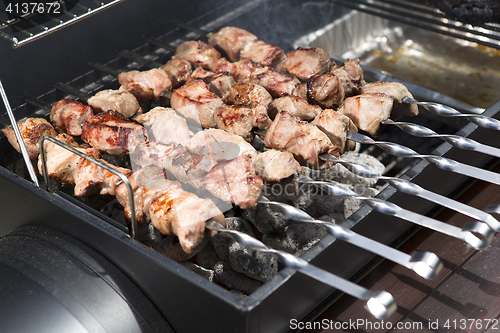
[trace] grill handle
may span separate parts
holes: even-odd
[[[130,206],[132,214],[131,219],[131,225],[129,229],[129,233],[130,237],[137,240],[138,238],[138,228],[136,219],[135,210],[134,193],[130,182],[126,176],[113,168],[108,166],[94,158],[85,154],[78,150],[54,138],[46,135],[43,135],[39,143],[40,155],[42,163],[43,176],[48,189],[49,180],[46,162],[45,146],[44,143],[47,139],[53,143],[54,143],[88,161],[95,164],[100,167],[103,168],[119,177],[125,184],[127,188],[130,202]]]

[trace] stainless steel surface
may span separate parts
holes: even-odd
[[[338,163],[342,165],[355,174],[364,177],[380,179],[385,181],[400,192],[420,197],[461,213],[470,217],[476,220],[484,222],[490,226],[490,228],[497,232],[500,231],[500,222],[491,215],[485,212],[447,197],[423,188],[404,179],[400,178],[385,176],[366,166],[361,164],[339,159],[329,154],[323,154],[319,157],[326,161],[330,161]]]
[[[283,251],[280,251],[270,248],[253,237],[241,232],[224,228],[222,225],[212,220],[208,220],[205,225],[209,229],[230,234],[239,243],[248,248],[276,255],[281,263],[288,267],[296,270],[315,279],[340,290],[358,299],[366,301],[366,308],[376,319],[387,319],[396,311],[397,307],[392,295],[384,291],[370,291],[350,281],[337,276],[315,266],[300,258]]]
[[[0,80],[0,94],[7,112],[18,143],[29,174],[33,182],[39,187],[39,184],[34,168],[32,164],[23,138],[18,126],[17,122],[10,106],[10,104],[2,84]]]
[[[349,131],[347,132],[347,138],[353,141],[364,144],[376,145],[385,151],[393,155],[408,158],[420,158],[441,169],[444,170],[461,174],[473,178],[500,185],[500,174],[458,162],[454,160],[440,156],[432,155],[420,154],[409,148],[397,143],[385,141],[376,141],[365,135]]]
[[[40,152],[40,158],[42,162],[42,169],[43,175],[47,189],[49,189],[49,178],[47,169],[45,147],[44,142],[47,140],[75,154],[84,159],[89,161],[110,172],[114,174],[120,178],[122,182],[124,182],[127,188],[129,199],[130,206],[131,210],[131,222],[129,230],[129,235],[134,239],[138,240],[138,228],[136,219],[134,193],[131,184],[127,177],[120,172],[113,168],[103,163],[92,157],[87,155],[76,149],[52,137],[45,135],[43,135],[39,142]]]
[[[6,8],[0,14],[0,36],[11,42],[13,47],[18,47],[38,39],[104,10],[125,0],[85,0],[77,2],[70,11],[66,6],[72,2],[68,2],[65,6],[64,1],[31,2],[17,3],[17,7],[14,2],[6,2],[4,4],[11,3],[10,11]]]
[[[295,180],[301,183],[314,185],[326,189],[327,193],[333,196],[352,198],[362,200],[375,210],[383,214],[394,216],[399,218],[433,230],[465,241],[478,250],[485,250],[493,238],[494,234],[492,229],[484,223],[480,222],[469,222],[464,225],[462,229],[442,222],[435,219],[424,216],[402,208],[392,203],[377,198],[362,196],[342,186],[330,182],[322,181],[316,181],[306,176],[300,176]]]
[[[267,200],[265,197],[262,197],[259,203],[270,205],[274,207],[281,213],[290,219],[301,222],[319,224],[324,225],[329,233],[336,238],[349,243],[378,255],[412,270],[421,276],[427,279],[431,279],[436,277],[443,267],[441,261],[434,253],[418,251],[411,256],[407,254],[356,233],[340,225],[331,222],[315,219],[308,214],[293,206],[284,203]]]
[[[432,138],[440,138],[456,147],[461,149],[470,150],[496,157],[500,157],[500,149],[492,146],[485,145],[471,139],[457,135],[445,134],[440,134],[424,126],[408,122],[396,122],[390,119],[381,122],[385,125],[393,125],[414,136]]]

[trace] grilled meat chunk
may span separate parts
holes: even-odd
[[[344,89],[339,78],[335,75],[327,72],[326,74],[314,75],[307,82],[307,98],[310,103],[318,105],[324,108],[332,108],[340,105],[345,97]]]
[[[81,134],[82,126],[85,121],[93,116],[93,109],[89,106],[83,104],[69,99],[63,99],[53,104],[50,115],[50,119],[56,130],[60,132],[65,132],[72,136],[80,136]]]
[[[234,62],[240,60],[240,52],[249,44],[251,44],[259,39],[255,35],[243,29],[235,27],[229,26],[231,27],[225,27],[221,29],[216,33],[212,33],[208,35],[208,43],[218,49],[223,51],[226,54],[230,61]]]
[[[266,107],[272,102],[272,97],[267,90],[263,87],[257,84],[249,83],[236,83],[229,88],[223,98],[224,103],[231,105],[248,105],[254,102],[261,104]]]
[[[327,52],[320,48],[298,48],[298,49],[288,52],[286,60],[284,64],[286,72],[297,77],[300,81],[305,82],[312,76],[322,74],[329,72],[331,65],[331,59]]]
[[[39,145],[40,138],[44,135],[55,137],[57,133],[53,126],[49,122],[42,118],[28,118],[25,120],[17,123],[27,151],[30,158],[33,159],[37,158],[39,154]],[[11,145],[19,152],[22,152],[18,142],[13,128],[9,126],[2,130]]]
[[[98,194],[105,195],[114,195],[117,183],[121,180],[120,177],[109,171],[89,161],[84,159],[76,166],[73,175],[75,184],[74,193],[76,197],[86,197]],[[132,170],[125,168],[115,166],[109,163],[104,160],[100,159],[100,162],[112,168],[128,177],[132,174]]]
[[[218,107],[215,112],[214,118],[218,128],[226,130],[240,136],[248,141],[252,141],[252,129],[256,127],[263,129],[267,129],[272,124],[267,114],[267,108],[263,105],[256,102],[253,102],[245,105],[228,105],[224,104]]]
[[[334,64],[330,72],[338,77],[344,89],[345,96],[347,97],[355,95],[360,93],[361,88],[365,83],[364,78],[363,71],[359,64],[359,58],[350,59],[345,62],[343,66],[340,67]]]
[[[219,73],[214,73],[210,75],[203,79],[207,86],[209,90],[217,95],[222,98],[226,95],[228,91],[232,86],[236,84],[234,78],[231,73],[227,72],[217,72]]]
[[[357,129],[352,120],[348,117],[331,109],[325,109],[311,122],[324,132],[328,136],[332,143],[340,147],[340,155],[341,155],[348,151],[354,150],[356,146],[356,143],[346,138],[347,131],[357,132]]]
[[[221,56],[219,52],[215,48],[208,44],[202,41],[186,41],[179,45],[176,50],[174,58],[181,58],[189,62],[193,68],[200,66],[206,69],[209,69],[209,65],[215,60],[219,59]]]
[[[332,143],[326,134],[312,124],[298,120],[285,111],[280,111],[275,118],[265,137],[265,143],[268,148],[278,149],[278,150],[291,152],[301,165],[305,165],[311,168],[330,168],[334,163],[322,161],[318,156],[323,153],[328,153],[338,157],[340,151],[340,147]]]
[[[175,144],[163,145],[153,141],[149,141],[151,142],[142,143],[136,146],[134,150],[130,153],[130,157],[132,161],[140,167],[143,168],[147,166],[152,165],[158,166],[163,168],[164,162],[168,155],[176,146]]]
[[[205,236],[205,222],[211,218],[225,227],[225,219],[222,213],[213,202],[213,200],[200,198],[194,194],[183,190],[178,182],[169,181],[164,194],[152,202],[149,208],[149,213],[153,226],[159,230],[162,234],[171,235],[177,235],[181,246],[186,253],[194,253],[202,242]],[[209,232],[210,236],[213,233]]]
[[[172,107],[185,118],[204,128],[211,128],[216,127],[216,123],[214,119],[214,112],[217,107],[223,104],[222,99],[214,93],[209,90],[205,82],[200,79],[190,79],[186,84],[179,88],[174,90],[170,102]],[[195,115],[192,111],[196,111]]]
[[[180,116],[171,108],[155,107],[148,112],[136,118],[135,121],[143,125],[148,131],[150,139],[162,144],[169,144],[174,143],[185,144],[190,138],[190,131],[186,119]]]
[[[256,206],[263,184],[263,178],[256,175],[251,159],[248,156],[242,155],[231,160],[219,163],[213,167],[210,171],[202,180],[200,185],[216,197],[224,201],[236,204],[244,209]]]
[[[320,106],[310,104],[305,100],[299,97],[295,96],[285,96],[275,99],[269,104],[268,109],[268,114],[273,120],[280,111],[287,111],[291,115],[300,119],[308,121],[314,119],[322,110]]]
[[[172,83],[172,88],[177,88],[183,85],[190,77],[192,72],[192,68],[190,63],[186,60],[182,58],[173,58],[165,64],[160,67],[160,69],[164,70],[169,76]]]
[[[371,83],[362,86],[361,91],[364,94],[371,94],[384,93],[390,97],[394,100],[393,107],[390,118],[396,121],[404,116],[414,116],[418,115],[418,106],[415,104],[406,104],[401,102],[404,97],[414,98],[413,97],[404,84],[398,82],[378,81]]]
[[[164,171],[161,167],[153,165],[149,165],[136,171],[127,178],[132,186],[136,221],[142,225],[147,224],[151,219],[149,213],[149,209],[152,203],[164,193],[169,184]],[[115,188],[115,195],[118,201],[124,208],[125,217],[131,221],[132,213],[129,196],[128,189],[125,183],[120,183]]]
[[[274,68],[286,58],[285,52],[280,48],[274,45],[265,42],[260,40],[257,40],[252,43],[247,43],[240,53],[240,59],[249,59],[257,63]]]
[[[90,106],[98,113],[110,111],[116,112],[122,115],[127,118],[129,118],[137,114],[141,114],[142,110],[136,97],[131,93],[127,91],[121,90],[113,90],[109,89],[107,90],[103,90],[98,92],[87,101]]]
[[[196,67],[194,71],[192,72],[191,77],[191,78],[200,79],[204,79],[213,74],[214,74],[214,72],[210,70],[205,69],[202,67]]]
[[[270,149],[260,154],[251,159],[256,173],[256,174],[261,176],[265,181],[279,181],[299,173],[303,173],[303,170],[300,165],[294,157],[292,153],[285,151],[281,151],[274,149]]]
[[[358,129],[365,131],[377,137],[381,128],[381,122],[389,118],[393,107],[393,99],[383,93],[375,93],[373,94],[362,94],[346,98],[343,105],[339,108],[337,112],[350,118]]]
[[[84,159],[63,147],[51,142],[47,141],[44,144],[47,172],[47,176],[62,184],[74,184],[74,172],[78,165],[84,161]],[[75,142],[73,138],[65,134],[58,134],[56,139],[72,147],[77,149],[83,153],[94,158],[100,158],[101,155],[99,150],[94,148],[85,148],[81,147]],[[41,154],[38,159],[38,168],[41,175],[43,173]]]
[[[229,72],[237,83],[242,81],[249,77],[253,70],[257,67],[264,67],[258,64],[249,59],[240,60],[236,62],[230,62],[225,58],[220,58],[212,63],[210,66],[211,71],[218,73],[219,72]]]
[[[165,103],[167,99],[166,94],[172,90],[172,83],[168,74],[163,70],[156,68],[142,72],[135,70],[128,72],[120,73],[118,77],[119,83],[122,85],[120,89],[128,91],[134,95],[140,103]]]
[[[254,147],[239,136],[221,129],[209,129],[197,133],[193,136],[186,146],[186,149],[194,155],[205,156],[209,156],[216,163],[233,159],[241,155],[247,155],[252,157],[258,154]]]
[[[270,94],[274,97],[279,97],[288,95],[292,95],[296,87],[300,82],[297,78],[287,73],[281,72],[273,68],[264,66],[259,66],[255,65],[249,76],[241,81],[239,82],[247,82],[257,84],[262,86],[267,89]]]
[[[129,120],[114,111],[106,112],[95,115],[83,124],[81,138],[93,147],[112,155],[121,155],[133,150],[137,144],[148,141],[146,129],[137,123]]]

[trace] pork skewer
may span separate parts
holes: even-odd
[[[383,124],[388,125],[394,125],[398,127],[407,133],[419,137],[436,138],[440,138],[449,143],[455,147],[466,150],[470,150],[478,152],[496,157],[500,157],[500,149],[480,143],[471,139],[457,135],[439,134],[428,128],[423,126],[407,122],[395,122],[389,119],[388,119],[383,122]]]
[[[375,145],[381,148],[385,151],[396,156],[412,158],[420,158],[441,169],[447,171],[449,171],[464,175],[469,177],[500,185],[500,174],[496,173],[476,167],[464,164],[451,159],[440,156],[419,154],[415,151],[402,145],[396,143],[384,141],[376,141],[367,136],[350,131],[347,131],[347,138],[359,143]]]
[[[239,243],[248,248],[277,255],[279,261],[284,265],[300,272],[337,289],[358,299],[366,301],[366,309],[375,317],[379,319],[385,319],[391,316],[395,311],[397,306],[391,294],[385,291],[370,291],[356,284],[317,267],[300,258],[286,252],[280,251],[270,248],[256,239],[244,233],[224,228],[219,224],[213,221],[207,221],[206,227],[215,231],[228,233]]]
[[[319,157],[322,158],[337,162],[345,167],[350,171],[357,175],[370,178],[382,179],[402,193],[405,193],[417,196],[429,201],[439,204],[468,216],[476,220],[485,222],[487,224],[496,232],[500,231],[500,222],[491,215],[485,212],[457,201],[425,189],[404,179],[382,175],[370,168],[362,164],[352,162],[336,158],[332,156],[323,155]]]
[[[494,234],[493,230],[487,225],[481,222],[467,222],[461,229],[456,227],[428,217],[402,208],[394,204],[377,198],[362,196],[342,186],[324,181],[316,181],[304,175],[295,178],[296,183],[309,184],[318,186],[327,190],[328,194],[339,197],[359,199],[365,202],[375,210],[383,214],[396,217],[431,229],[436,231],[465,241],[476,249],[481,250],[486,249],[493,238]]]
[[[265,197],[261,197],[259,203],[271,205],[288,218],[295,221],[309,223],[321,224],[325,226],[327,231],[333,236],[338,239],[349,243],[378,255],[403,266],[414,271],[419,275],[427,279],[434,279],[439,273],[443,266],[439,259],[434,253],[418,251],[411,255],[404,253],[384,244],[375,241],[371,239],[356,233],[351,230],[334,223],[326,221],[314,219],[310,215],[299,209],[290,205],[278,202],[268,201]]]

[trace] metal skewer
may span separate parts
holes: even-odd
[[[284,203],[271,201],[262,196],[258,203],[271,205],[276,208],[284,215],[288,218],[296,221],[310,223],[320,224],[324,225],[329,233],[337,239],[342,240],[359,247],[383,257],[412,270],[421,276],[427,279],[435,278],[439,273],[443,266],[439,258],[433,253],[421,251],[417,251],[411,256],[386,245],[375,241],[371,239],[356,233],[342,226],[326,221],[314,219],[310,215],[295,207]]]
[[[439,134],[428,128],[424,126],[412,123],[406,122],[396,122],[389,119],[381,122],[386,125],[394,125],[398,127],[404,131],[410,134],[418,137],[435,138],[440,138],[458,148],[466,150],[470,150],[496,157],[500,157],[500,149],[483,144],[468,138],[457,135],[443,134]]]
[[[500,121],[490,117],[479,114],[464,114],[448,106],[442,104],[430,102],[421,102],[409,97],[404,97],[402,100],[403,103],[411,104],[415,104],[423,106],[428,110],[433,113],[445,117],[463,117],[477,125],[481,127],[496,130],[500,130]]]
[[[500,231],[500,222],[491,215],[485,212],[447,197],[425,189],[404,179],[381,175],[371,168],[361,164],[339,159],[329,154],[321,154],[319,157],[324,160],[339,163],[355,174],[363,177],[380,179],[385,181],[402,193],[414,195],[443,206],[468,216],[476,220],[485,222],[487,224],[496,232]]]
[[[397,156],[415,158],[420,158],[443,170],[458,173],[473,178],[500,185],[500,174],[461,163],[441,156],[431,155],[425,155],[419,154],[415,151],[409,148],[396,143],[384,141],[376,141],[367,136],[355,132],[347,131],[347,138],[358,143],[377,145],[385,151],[393,155]]]
[[[366,301],[365,307],[376,319],[386,319],[392,315],[397,308],[395,301],[391,294],[385,291],[371,291],[354,283],[310,264],[306,261],[289,253],[270,248],[256,239],[244,233],[233,230],[227,229],[218,223],[212,220],[208,220],[205,224],[208,229],[230,234],[234,239],[245,247],[264,252],[275,254],[280,262],[284,265],[300,272],[337,289],[358,299]]]
[[[481,222],[469,222],[465,223],[462,229],[442,222],[438,220],[422,215],[413,212],[402,208],[394,204],[377,198],[362,196],[342,186],[332,183],[324,181],[317,181],[306,176],[300,175],[295,178],[296,183],[312,184],[326,189],[329,195],[340,197],[358,199],[364,201],[374,209],[379,212],[390,216],[394,216],[405,220],[462,240],[468,243],[476,249],[481,250],[485,249],[489,244],[493,238],[494,234],[493,230],[487,225]]]
[[[0,82],[0,92],[11,123],[13,129],[18,143],[24,160],[30,176],[33,182],[36,186],[40,187],[36,174],[35,170],[31,162],[31,160],[27,151],[24,140],[18,126],[12,110],[1,81]]]

